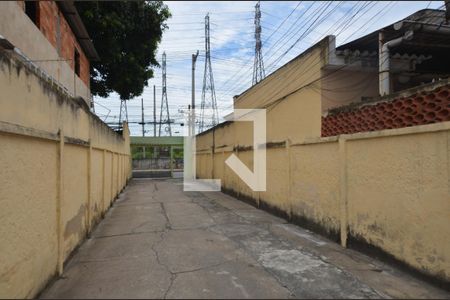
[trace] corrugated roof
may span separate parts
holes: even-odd
[[[395,30],[394,25],[402,21],[411,21],[429,24],[432,25],[445,25],[445,10],[427,9],[422,10],[418,11],[407,17],[394,23],[379,29],[369,34],[347,43],[336,47],[337,51],[351,50],[370,51],[368,52],[377,51],[378,53],[378,44],[379,32],[383,32],[385,36],[385,40],[390,40],[402,36],[408,28],[405,27],[400,30]],[[428,39],[431,40],[435,39],[435,35],[427,33],[429,34],[422,34],[422,41],[425,45]],[[439,34],[438,29],[436,34]]]

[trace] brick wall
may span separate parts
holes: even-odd
[[[75,48],[77,49],[80,54],[80,79],[89,87],[90,69],[90,63],[76,39],[69,25],[60,11],[55,1],[39,1],[39,29],[56,50],[58,47],[58,37],[57,39],[58,32],[57,28],[59,18],[60,46],[60,55],[62,59],[68,60],[67,62],[74,71],[74,62],[73,60]],[[19,5],[24,9],[25,9],[24,1],[18,1]]]
[[[447,121],[450,121],[450,83],[430,91],[422,91],[406,97],[399,97],[391,100],[356,108],[349,111],[334,113],[322,118],[322,136],[324,137],[337,135],[397,128],[428,124]]]

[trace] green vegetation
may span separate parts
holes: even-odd
[[[141,95],[148,80],[153,77],[153,67],[159,66],[155,56],[163,32],[166,27],[165,21],[171,16],[167,6],[161,1],[144,1],[76,1],[75,5],[100,57],[100,61],[91,63],[91,92],[95,95],[106,97],[113,91],[118,93],[121,99],[129,99]]]
[[[144,159],[144,150],[142,146],[133,146],[131,147],[131,151],[132,159],[135,160]],[[169,147],[162,147],[156,152],[159,153],[157,157],[170,157]],[[173,158],[176,159],[182,159],[184,154],[183,149],[179,148],[174,148],[173,151]],[[145,157],[146,159],[155,157],[154,156],[154,147],[152,146],[149,146],[145,147]]]

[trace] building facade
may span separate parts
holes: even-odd
[[[7,40],[9,44],[29,62],[43,70],[46,74],[65,88],[67,92],[74,96],[81,97],[89,104],[91,99],[90,88],[90,61],[99,59],[98,55],[80,18],[74,6],[72,1],[6,1],[0,3],[0,17],[2,21],[0,25],[0,34],[2,39]]]

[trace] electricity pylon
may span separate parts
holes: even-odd
[[[214,127],[219,121],[217,105],[216,97],[215,93],[213,73],[212,68],[210,54],[210,32],[209,13],[205,17],[205,64],[203,84],[202,92],[201,107],[199,127],[199,132],[201,132],[209,127]],[[211,110],[210,116],[206,115],[205,117],[205,109]]]
[[[171,128],[171,124],[169,112],[167,93],[166,69],[166,56],[165,51],[162,55],[162,91],[161,108],[160,113],[159,132],[159,136],[161,136],[161,127],[163,124],[167,124],[167,127],[165,127],[165,131],[169,133],[170,136],[172,136]],[[163,116],[164,114],[164,118],[163,120]]]
[[[121,99],[120,109],[119,114],[119,123],[118,128],[121,129],[122,129],[122,122],[128,122],[128,118],[127,105],[126,100]]]
[[[259,0],[255,6],[255,18],[254,22],[255,26],[255,54],[254,61],[253,74],[252,85],[254,85],[260,81],[265,77],[265,73],[262,54],[261,30],[260,17],[261,19],[260,2]]]

